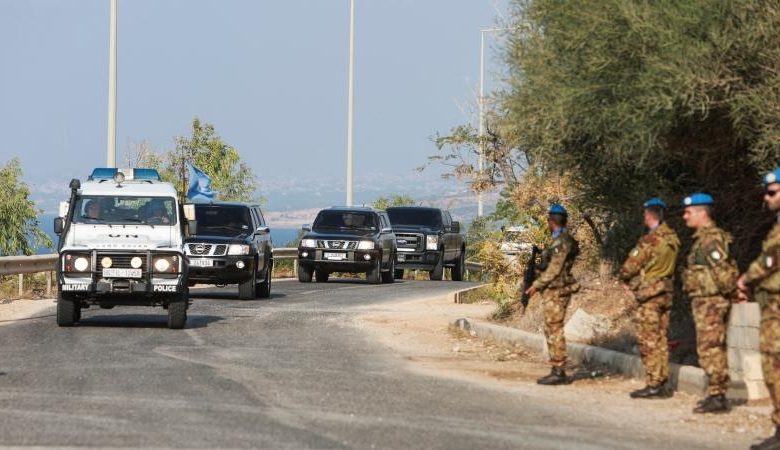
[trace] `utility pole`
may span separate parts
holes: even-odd
[[[109,81],[107,129],[108,127],[107,156],[107,167],[116,167],[116,136],[117,82],[117,0],[110,0],[110,26],[109,49]]]
[[[353,206],[353,162],[354,118],[354,93],[355,49],[355,0],[350,0],[350,15],[349,48],[348,105],[348,121],[347,154],[346,194],[346,206]]]

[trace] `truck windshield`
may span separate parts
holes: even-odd
[[[333,211],[327,210],[319,213],[313,224],[313,230],[320,230],[349,229],[376,230],[377,226],[374,214],[368,212],[342,211]]]
[[[86,195],[78,198],[74,206],[73,222],[87,224],[141,224],[171,226],[177,224],[176,204],[175,199],[171,197],[112,196],[90,196]]]
[[[435,209],[413,208],[388,208],[387,211],[392,225],[413,225],[424,226],[432,228],[440,228],[442,223],[440,211]]]
[[[195,210],[198,227],[197,235],[206,235],[232,237],[249,233],[251,228],[251,221],[249,208],[240,206],[199,204],[195,204]]]

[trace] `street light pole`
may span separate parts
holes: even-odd
[[[353,150],[354,128],[354,98],[355,42],[355,0],[350,0],[349,62],[348,91],[348,121],[347,154],[346,194],[346,206],[353,206]]]
[[[117,81],[117,0],[110,0],[110,26],[109,49],[109,81],[108,104],[108,112],[107,125],[108,129],[107,154],[107,167],[116,167],[116,120],[117,98],[117,91],[116,87]]]

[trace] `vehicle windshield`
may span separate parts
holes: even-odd
[[[101,224],[118,225],[137,224],[171,226],[177,224],[176,202],[173,197],[109,196],[90,196],[86,195],[78,198],[74,206],[73,222],[85,224]]]
[[[440,228],[442,223],[440,210],[431,209],[410,208],[388,208],[387,211],[392,225],[413,225],[424,226],[432,228]]]
[[[375,215],[369,212],[349,211],[333,211],[327,210],[319,213],[313,224],[314,231],[328,231],[344,229],[373,230],[377,230]]]
[[[206,204],[202,205],[196,204],[195,209],[197,224],[197,235],[206,235],[232,237],[249,233],[251,228],[251,221],[249,208],[240,206],[216,205],[212,205]]]

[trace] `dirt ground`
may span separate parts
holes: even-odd
[[[45,314],[44,311],[55,305],[54,299],[41,299],[37,300],[0,300],[0,326],[11,323],[15,323],[21,320],[28,320],[40,317],[54,317],[54,314]]]
[[[769,418],[770,408],[768,401],[750,402],[736,402],[729,414],[700,416],[691,412],[699,398],[685,393],[675,393],[673,398],[662,400],[634,400],[629,397],[630,391],[643,387],[644,382],[609,374],[601,367],[571,367],[567,370],[579,379],[569,386],[540,387],[534,381],[549,372],[549,367],[540,355],[473,336],[451,326],[456,319],[464,317],[487,318],[496,306],[491,302],[472,304],[454,304],[443,298],[435,299],[410,301],[384,305],[381,311],[367,311],[356,317],[354,325],[366,331],[408,362],[410,370],[429,375],[454,379],[475,383],[487,388],[505,391],[510,395],[529,396],[581,409],[584,404],[590,405],[586,413],[603,415],[606,421],[638,421],[668,433],[709,436],[722,444],[723,438],[734,442],[734,448],[744,448],[772,434],[774,430]]]

